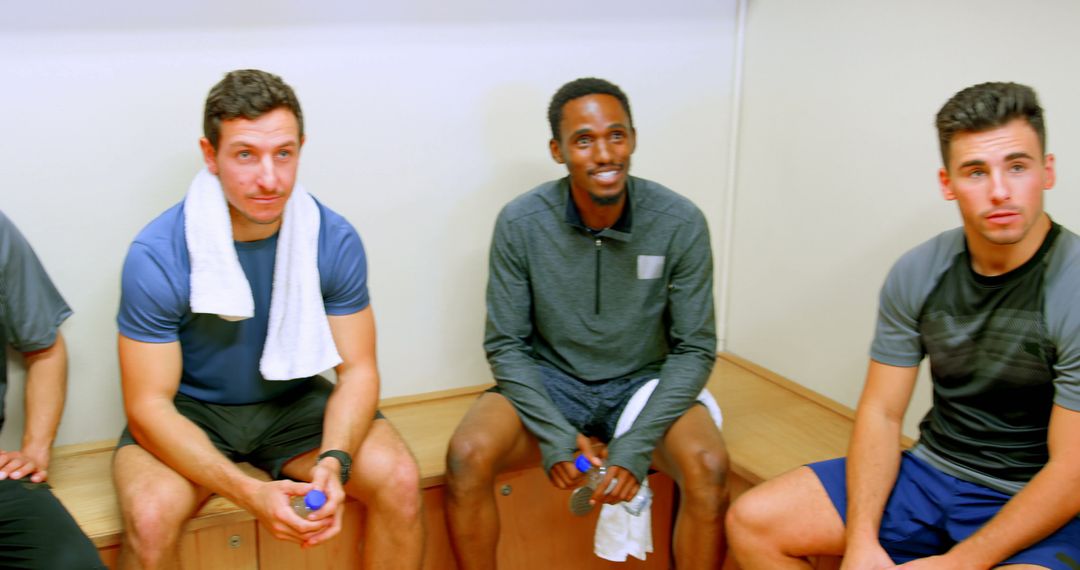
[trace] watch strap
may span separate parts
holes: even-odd
[[[350,455],[344,451],[335,449],[322,452],[318,457],[318,462],[327,457],[332,457],[338,460],[341,466],[340,474],[340,478],[342,485],[346,484],[350,478],[352,459]]]

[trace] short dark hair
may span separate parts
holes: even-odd
[[[958,133],[984,131],[999,127],[1017,118],[1022,118],[1034,129],[1038,137],[1041,151],[1045,153],[1046,139],[1043,110],[1039,104],[1036,93],[1031,87],[1011,82],[988,82],[969,87],[956,93],[941,109],[936,116],[936,124],[944,167],[948,168],[950,143]]]
[[[220,128],[223,121],[239,118],[254,120],[267,113],[279,108],[286,108],[294,114],[298,124],[300,137],[304,136],[303,116],[299,102],[293,90],[278,76],[261,70],[248,69],[231,71],[218,83],[212,87],[207,97],[204,112],[204,135],[216,150],[220,137]]]
[[[627,96],[617,85],[603,79],[587,77],[577,79],[563,85],[553,96],[548,109],[548,116],[553,137],[556,141],[560,140],[560,127],[564,106],[571,100],[590,95],[599,94],[611,95],[619,101],[627,115],[630,122],[629,128],[633,128],[632,116]]]

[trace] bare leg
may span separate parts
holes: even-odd
[[[704,407],[695,405],[673,423],[654,452],[653,462],[659,470],[670,475],[677,483],[681,492],[680,506],[675,529],[673,547],[678,568],[720,568],[724,557],[725,544],[723,522],[728,503],[728,491],[726,485],[728,466],[727,452],[720,432]]]
[[[127,445],[116,451],[113,466],[114,479],[124,523],[124,531],[118,566],[123,569],[158,569],[179,568],[179,542],[183,525],[195,512],[199,505],[209,497],[209,491],[196,485],[161,462],[139,445]]]
[[[416,462],[402,438],[387,420],[377,419],[372,424],[358,451],[353,454],[354,462],[351,479],[345,486],[346,494],[366,504],[367,512],[363,553],[364,569],[419,569],[422,564],[426,532],[424,528],[419,482],[419,470]],[[310,478],[310,470],[317,458],[318,449],[296,457],[283,467],[283,472],[290,477],[306,480]]]
[[[812,565],[805,559],[810,556],[840,556],[844,552],[845,540],[843,523],[820,481],[810,468],[804,466],[750,489],[735,502],[727,515],[727,529],[731,548],[739,567],[745,570],[761,569],[809,569]]]
[[[446,513],[449,532],[459,570],[494,569],[500,528],[495,498],[494,481],[497,474],[504,470],[536,464],[540,461],[539,449],[535,439],[525,429],[512,405],[503,395],[484,392],[471,408],[457,428],[450,441],[447,457],[447,476]]]

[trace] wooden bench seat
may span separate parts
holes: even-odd
[[[805,463],[843,455],[851,432],[852,411],[736,356],[721,354],[708,384],[724,412],[724,435],[731,458],[734,493]],[[358,556],[354,546],[362,526],[362,509],[353,502],[343,536],[353,532],[353,538],[305,551],[261,533],[251,515],[221,497],[213,497],[187,526],[183,548],[185,568],[297,568],[350,567]],[[570,567],[553,565],[549,557],[559,555],[549,543],[537,548],[537,529],[543,524],[545,536],[557,530],[574,539],[549,541],[567,548],[566,559],[598,561],[594,567],[576,563],[575,568],[606,568],[616,566],[591,556],[591,518],[576,519],[565,514],[565,493],[550,487],[541,469],[537,468],[503,475],[498,482],[503,525],[500,558],[510,568]],[[454,567],[443,522],[444,459],[451,432],[487,384],[427,394],[386,399],[379,407],[403,436],[418,459],[429,531],[427,568],[443,570]],[[110,473],[113,440],[56,448],[50,471],[50,481],[56,493],[111,565],[115,560],[122,527]],[[672,520],[673,484],[661,474],[650,478],[658,493],[654,515],[654,540],[658,549],[649,562],[618,565],[623,568],[665,568]],[[265,478],[265,474],[249,467],[252,473]],[[555,516],[552,523],[540,521]],[[246,544],[251,554],[242,553]]]

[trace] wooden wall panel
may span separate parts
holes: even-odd
[[[180,546],[182,570],[255,570],[259,569],[257,541],[254,520],[208,527],[184,533]]]

